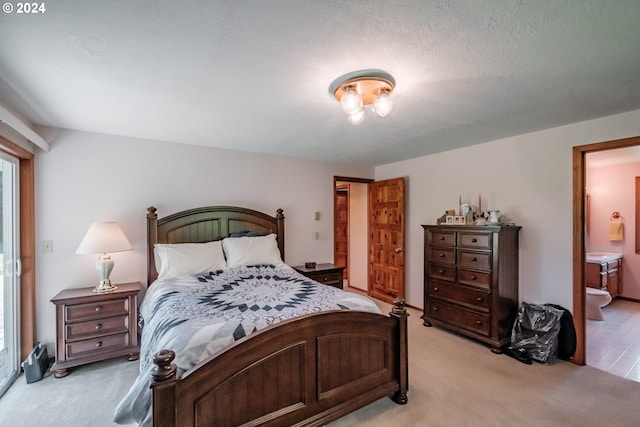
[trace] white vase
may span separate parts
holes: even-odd
[[[498,210],[490,210],[489,213],[488,223],[491,224],[499,224],[500,222],[500,211]]]

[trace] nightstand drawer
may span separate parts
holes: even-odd
[[[68,322],[81,321],[91,319],[101,318],[120,315],[128,315],[128,299],[124,298],[125,299],[118,299],[65,306],[65,321]]]
[[[323,274],[316,274],[310,275],[310,278],[320,283],[329,285],[336,284],[340,283],[342,279],[342,273],[327,273]]]
[[[119,316],[102,319],[98,319],[85,322],[73,323],[66,325],[66,340],[72,340],[85,339],[112,333],[122,332],[125,333],[129,331],[128,316]]]
[[[67,343],[66,350],[67,358],[73,358],[80,357],[92,352],[103,352],[112,349],[129,347],[129,333],[121,333],[123,334],[111,335],[94,339],[78,341],[77,342]]]

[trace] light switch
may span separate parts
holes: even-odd
[[[52,240],[46,240],[42,241],[42,252],[45,253],[49,253],[53,252],[53,244]]]
[[[319,221],[320,219],[320,213],[321,212],[317,211],[315,213],[315,221]]]

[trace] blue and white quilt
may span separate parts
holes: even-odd
[[[129,392],[120,403],[115,412],[114,421],[120,424],[138,423],[142,426],[152,426],[150,376],[153,367],[152,358],[160,349],[172,349],[176,354],[175,362],[180,375],[203,360],[220,353],[236,341],[244,337],[278,322],[307,314],[323,311],[347,309],[381,313],[375,303],[366,297],[320,284],[304,276],[285,264],[240,267],[169,279],[156,280],[149,288],[140,307],[140,314],[144,323],[141,340],[140,373]]]

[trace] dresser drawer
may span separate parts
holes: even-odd
[[[127,297],[122,299],[118,299],[94,302],[82,304],[69,305],[65,306],[65,321],[70,322],[81,321],[89,319],[93,319],[128,314],[128,301]]]
[[[102,319],[98,319],[84,322],[72,323],[66,325],[66,340],[72,340],[85,339],[112,333],[123,332],[128,332],[129,328],[127,315]]]
[[[451,232],[432,232],[431,235],[431,244],[434,246],[455,246],[455,233]]]
[[[431,248],[430,252],[430,261],[438,263],[453,265],[455,264],[455,252],[453,249],[449,249]]]
[[[458,265],[462,267],[469,267],[473,268],[489,270],[490,266],[491,254],[489,253],[472,252],[462,251],[458,251],[458,255],[457,260]]]
[[[110,349],[124,348],[129,347],[129,333],[121,333],[123,334],[111,335],[98,338],[67,343],[66,348],[67,358],[72,358],[81,357],[93,352],[97,352],[99,353],[107,351]]]
[[[488,314],[483,314],[439,301],[433,300],[429,302],[428,311],[428,315],[436,319],[485,336],[489,336],[490,326],[490,318]]]
[[[487,272],[474,271],[470,270],[462,269],[458,269],[458,282],[464,284],[486,288],[490,288],[491,282],[491,273]]]
[[[430,281],[428,285],[429,289],[429,297],[445,299],[455,302],[468,305],[473,306],[482,310],[488,310],[489,308],[490,292],[480,289],[467,287],[439,281]]]
[[[462,232],[458,234],[458,246],[460,247],[478,249],[491,249],[491,234],[485,233],[468,233]]]
[[[434,278],[451,281],[455,281],[456,271],[455,267],[437,264],[429,263],[429,275]]]

